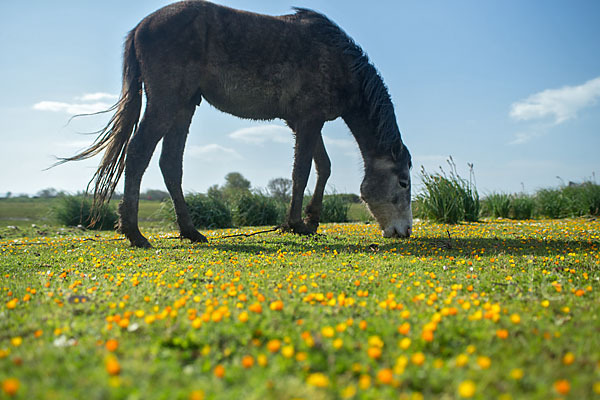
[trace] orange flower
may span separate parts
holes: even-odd
[[[509,334],[507,330],[505,329],[498,329],[496,332],[496,336],[501,339],[505,339],[507,338]]]
[[[201,390],[195,390],[191,392],[189,396],[189,400],[203,400],[205,399],[205,395],[203,391]]]
[[[106,341],[105,347],[108,351],[112,352],[116,351],[119,345],[118,341],[115,339],[110,339]]]
[[[562,379],[564,380],[559,380],[554,382],[554,388],[556,392],[562,395],[565,395],[569,393],[570,389],[570,385],[569,381]]]
[[[19,380],[15,378],[6,378],[2,383],[2,388],[5,394],[9,396],[14,396],[17,392],[19,390],[20,384]]]
[[[407,322],[404,323],[398,327],[398,333],[402,334],[403,335],[408,335],[410,332],[410,324]]]
[[[429,330],[424,330],[422,333],[422,339],[427,342],[432,342],[434,338],[433,332]]]
[[[117,375],[120,373],[121,369],[120,365],[116,357],[109,357],[106,361],[106,369],[109,374],[115,376],[113,375]]]
[[[247,369],[248,368],[252,367],[254,364],[254,359],[252,356],[248,355],[247,355],[243,357],[241,362],[243,367]]]
[[[272,339],[274,340],[270,340],[267,344],[267,348],[271,353],[275,353],[280,350],[281,345],[281,341],[277,339]]]
[[[377,347],[369,347],[367,351],[367,353],[370,358],[377,359],[381,357],[382,352],[381,348]]]
[[[378,371],[377,375],[377,379],[380,383],[384,384],[388,384],[392,383],[393,379],[393,373],[391,369],[387,368]]]
[[[279,311],[283,309],[283,302],[280,300],[276,300],[270,304],[270,309],[274,311]]]
[[[214,368],[213,372],[214,374],[217,378],[223,378],[225,374],[225,368],[223,365],[219,364]]]
[[[256,313],[261,313],[262,311],[262,307],[260,303],[253,303],[253,304],[249,306],[249,310]]]

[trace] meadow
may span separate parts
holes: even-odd
[[[500,218],[452,225],[418,221],[409,240],[383,239],[374,223],[323,224],[316,236],[302,237],[278,232],[226,238],[230,234],[254,232],[262,228],[203,231],[210,239],[209,245],[193,245],[153,226],[145,230],[155,248],[148,250],[133,249],[115,233],[25,227],[0,230],[0,396],[28,399],[104,398],[127,399],[406,399],[438,398],[517,399],[590,398],[600,397],[600,249],[600,222],[592,218],[514,221]]]

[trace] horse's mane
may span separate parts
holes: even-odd
[[[324,15],[309,9],[295,7],[296,17],[300,19],[310,20],[319,33],[328,39],[327,41],[350,57],[351,61],[350,70],[357,75],[361,84],[363,98],[368,110],[368,117],[375,122],[378,142],[381,147],[389,148],[395,156],[399,156],[402,151],[403,145],[400,132],[397,126],[393,105],[388,90],[381,76],[361,47],[336,24]]]

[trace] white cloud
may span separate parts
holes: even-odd
[[[290,143],[292,142],[290,129],[279,125],[260,125],[237,130],[229,134],[232,139],[239,140],[243,142],[255,144],[264,144],[265,142],[286,143]]]
[[[336,139],[323,135],[323,139],[326,146],[334,146],[346,149],[353,149],[357,148],[355,141],[348,139]]]
[[[578,86],[567,86],[557,89],[548,89],[534,94],[523,100],[511,104],[510,117],[518,121],[528,121],[549,118],[553,118],[553,124],[559,124],[576,117],[579,111],[596,103],[598,98],[600,98],[600,77],[598,77]]]
[[[521,132],[517,132],[513,140],[508,143],[512,145],[517,145],[527,143],[536,138],[543,136],[545,132],[538,130],[532,130],[528,132],[525,131]]]
[[[106,100],[115,101],[117,100],[119,96],[114,94],[106,93],[102,92],[98,92],[96,93],[92,93],[81,95],[83,96],[76,97],[76,100],[83,101],[93,101]]]
[[[106,110],[110,108],[119,96],[107,93],[99,92],[98,93],[84,94],[75,98],[75,102],[42,101],[33,105],[33,109],[38,111],[61,112],[71,115],[84,114],[91,114]],[[112,102],[110,103],[102,100],[109,100]]]
[[[194,157],[201,158],[206,161],[213,161],[220,160],[224,157],[231,157],[237,159],[241,159],[243,158],[236,150],[222,146],[218,144],[213,143],[213,144],[204,145],[202,146],[198,145],[194,145],[187,147],[185,151],[187,155]]]
[[[34,104],[33,109],[40,111],[63,112],[70,115],[85,114],[90,114],[106,110],[110,108],[112,104],[102,102],[90,103],[69,103],[50,101],[42,101]]]

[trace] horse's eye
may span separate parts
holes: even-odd
[[[407,189],[409,185],[409,183],[405,181],[400,180],[399,183],[400,187],[403,189]]]

